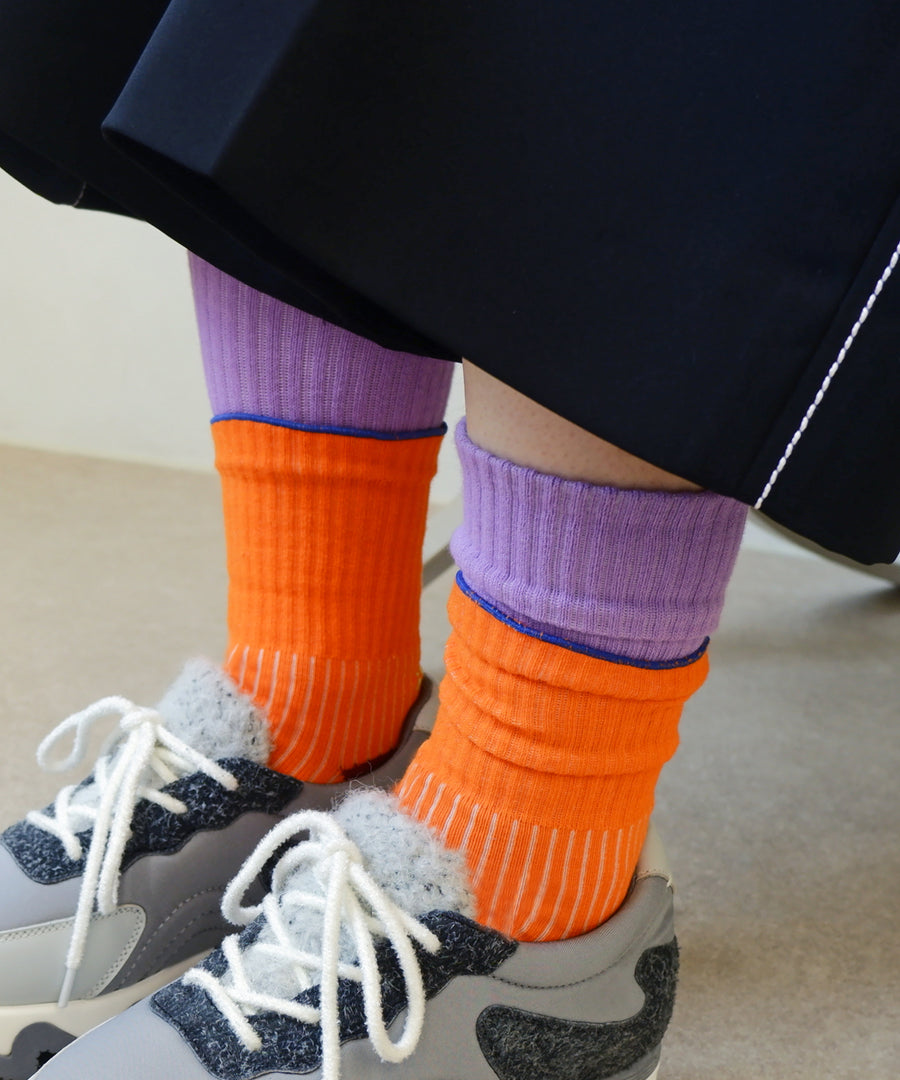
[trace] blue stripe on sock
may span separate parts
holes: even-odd
[[[437,427],[412,432],[382,432],[364,429],[347,428],[328,425],[313,425],[251,414],[237,412],[217,415],[212,418],[211,424],[231,420],[242,420],[266,424],[272,426],[313,433],[333,434],[375,439],[382,441],[399,441],[440,436],[446,433],[447,425],[443,423]]]
[[[708,636],[696,651],[686,657],[669,660],[652,661],[630,658],[596,649],[555,636],[524,625],[504,613],[472,590],[459,570],[456,576],[456,581],[461,590],[466,596],[504,624],[528,636],[560,646],[574,652],[610,662],[644,669],[665,670],[689,666],[701,658],[706,651],[709,643]]]

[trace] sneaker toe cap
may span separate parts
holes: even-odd
[[[182,1039],[178,1032],[153,1011],[147,998],[73,1042],[48,1062],[36,1075],[43,1080],[123,1080],[159,1080],[164,1076],[181,1080],[210,1080],[210,1075]]]

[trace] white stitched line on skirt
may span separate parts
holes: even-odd
[[[874,289],[853,326],[838,355],[828,371],[814,399],[772,473],[761,495],[754,505],[754,509],[760,509],[785,467],[795,447],[802,437],[836,374],[839,369],[882,290],[900,260],[900,244],[898,244]]]

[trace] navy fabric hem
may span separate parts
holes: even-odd
[[[687,656],[670,660],[662,660],[654,661],[631,658],[593,648],[523,625],[503,612],[472,590],[459,570],[456,576],[457,584],[465,595],[494,617],[514,629],[528,636],[562,647],[571,651],[609,662],[645,669],[666,670],[690,666],[703,656],[709,645],[708,636],[699,648]]]
[[[235,412],[213,416],[211,424],[231,420],[243,420],[267,424],[272,426],[313,433],[332,434],[375,439],[382,441],[405,441],[415,439],[442,436],[448,431],[445,423],[433,428],[406,432],[383,432],[365,429],[347,428],[338,426],[305,424],[281,419],[246,413]]]

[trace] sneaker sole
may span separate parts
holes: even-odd
[[[116,1015],[175,979],[204,958],[206,953],[201,954],[167,968],[140,982],[111,993],[93,998],[72,1001],[64,1010],[52,1003],[0,1007],[0,1080],[27,1080],[55,1054],[74,1039]]]

